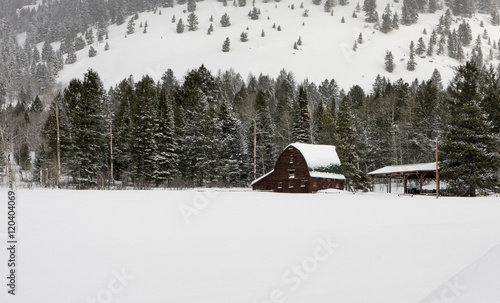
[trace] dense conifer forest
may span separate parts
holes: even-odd
[[[499,190],[500,81],[494,69],[468,62],[458,68],[454,79],[445,90],[437,69],[430,80],[408,83],[401,81],[391,82],[382,77],[375,79],[372,90],[367,92],[358,86],[345,90],[338,87],[334,78],[317,84],[306,81],[297,84],[292,73],[284,70],[275,78],[266,75],[250,76],[246,79],[232,70],[212,74],[203,66],[191,71],[180,80],[168,69],[157,83],[147,76],[137,81],[132,78],[125,79],[108,90],[104,88],[97,73],[90,70],[80,79],[73,79],[65,89],[55,90],[51,96],[5,107],[1,113],[3,168],[6,173],[9,149],[14,156],[22,181],[41,186],[58,186],[75,188],[229,186],[248,186],[251,181],[272,169],[276,158],[285,146],[295,141],[336,145],[350,190],[363,190],[368,188],[367,172],[388,165],[435,161],[435,138],[440,140],[444,179],[449,181],[452,194],[474,195],[477,189]]]

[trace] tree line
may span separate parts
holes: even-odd
[[[149,75],[136,82],[132,76],[106,91],[96,71],[89,70],[81,79],[73,79],[65,89],[45,98],[47,105],[37,96],[32,102],[6,106],[1,112],[2,168],[7,173],[9,157],[19,166],[20,178],[31,184],[77,188],[135,187],[139,188],[201,186],[248,186],[253,179],[271,170],[279,153],[290,143],[299,142],[336,145],[341,160],[349,189],[362,190],[369,188],[366,172],[388,165],[428,162],[435,160],[435,139],[440,137],[443,174],[453,194],[475,195],[478,189],[499,190],[500,81],[495,69],[468,62],[459,68],[446,90],[436,69],[429,80],[408,83],[400,79],[393,82],[378,75],[369,93],[356,84],[347,91],[340,89],[335,80],[325,80],[318,85],[307,80],[298,84],[292,73],[282,70],[276,79],[262,74],[257,77],[250,75],[246,81],[232,69],[214,75],[203,66],[188,73],[181,82],[170,69],[156,83]]]

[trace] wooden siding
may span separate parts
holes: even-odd
[[[277,159],[273,173],[272,173],[253,184],[252,186],[254,190],[273,190],[276,192],[299,193],[309,193],[318,191],[318,190],[330,188],[344,189],[344,180],[317,178],[312,178],[310,175],[306,160],[299,150],[292,146],[289,146]]]

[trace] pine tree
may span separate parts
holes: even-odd
[[[229,37],[227,37],[224,42],[222,47],[222,51],[225,52],[229,52],[230,50],[230,42]]]
[[[362,33],[360,33],[357,39],[357,43],[359,44],[363,44],[363,38]]]
[[[85,34],[85,38],[88,45],[90,45],[94,43],[94,35],[91,27]]]
[[[491,11],[491,21],[492,25],[496,26],[500,25],[500,15],[498,11],[498,10],[495,9]]]
[[[401,23],[405,25],[410,25],[416,23],[418,20],[418,11],[419,9],[416,0],[403,0],[402,14],[401,17]]]
[[[223,101],[220,106],[218,116],[218,120],[221,132],[221,143],[218,149],[218,154],[220,159],[222,182],[224,183],[228,183],[232,186],[244,186],[247,178],[248,180],[248,168],[245,159],[248,155],[248,153],[241,129],[241,122],[230,105]]]
[[[194,0],[188,0],[187,3],[187,11],[190,12],[194,12],[196,9],[196,1]]]
[[[131,108],[131,120],[133,126],[130,143],[132,167],[132,173],[136,184],[142,188],[147,188],[155,178],[158,171],[158,163],[156,158],[159,151],[157,142],[155,137],[157,124],[156,126],[155,120],[157,115],[158,103],[158,95],[154,80],[148,76],[144,76],[141,81],[137,83],[134,96],[135,98]]]
[[[398,12],[395,12],[393,17],[392,26],[393,29],[399,29],[399,17],[397,13]]]
[[[324,11],[329,13],[332,12],[334,5],[334,4],[333,0],[325,0],[324,9]]]
[[[387,5],[382,16],[382,22],[380,30],[384,33],[387,33],[391,31],[393,27],[392,24],[392,12],[390,8],[390,4],[387,4]]]
[[[222,26],[223,27],[227,27],[231,25],[230,20],[230,18],[226,12],[221,18],[220,22]]]
[[[54,50],[51,45],[51,44],[46,41],[45,41],[42,48],[41,56],[41,60],[46,62],[54,52]]]
[[[366,15],[365,21],[370,23],[374,23],[378,22],[378,14],[376,10],[376,0],[364,0],[363,9],[365,12],[365,17]]]
[[[434,13],[437,11],[438,7],[437,1],[435,0],[429,0],[428,7],[428,12],[433,14]]]
[[[242,32],[240,36],[240,41],[245,42],[249,41],[248,40],[248,33],[244,32]]]
[[[214,29],[213,28],[213,24],[210,24],[207,34],[210,35],[211,33],[211,31],[212,33]]]
[[[64,103],[67,104],[67,110],[68,124],[71,125],[70,131],[71,137],[69,145],[69,150],[72,156],[68,161],[69,171],[78,188],[86,188],[97,185],[98,180],[103,164],[107,141],[104,122],[104,102],[105,94],[102,83],[97,73],[90,69],[84,76],[83,82],[76,79],[72,80],[64,92]]]
[[[194,31],[198,30],[198,23],[199,25],[198,19],[195,13],[193,12],[191,12],[188,16],[188,31]]]
[[[108,51],[110,47],[109,48],[109,44],[110,43],[106,42],[104,50],[107,51]]]
[[[184,32],[184,27],[185,27],[183,22],[182,19],[183,18],[180,18],[177,24],[176,28],[176,32],[180,34]]]
[[[359,135],[355,125],[355,118],[351,111],[349,104],[349,99],[345,97],[340,106],[338,113],[338,117],[336,125],[337,137],[338,141],[336,145],[338,154],[342,164],[342,166],[346,180],[348,190],[357,190],[364,189],[366,181],[365,173],[361,170],[361,160],[358,151],[358,142]]]
[[[415,62],[414,55],[415,57],[414,45],[413,41],[411,41],[410,48],[410,57],[407,63],[407,70],[411,71],[415,70],[415,66],[418,64]]]
[[[415,51],[417,55],[422,55],[424,54],[426,50],[426,46],[424,41],[422,37],[420,37],[418,41],[417,47]]]
[[[394,60],[392,53],[393,52],[387,51],[386,50],[385,63],[385,70],[391,73],[393,72],[395,67]]]
[[[89,57],[95,57],[97,54],[97,50],[94,49],[92,45],[89,50]]]
[[[129,21],[127,25],[127,35],[133,34],[135,31],[135,22],[133,16]]]
[[[76,55],[74,47],[71,44],[70,47],[68,49],[68,56],[66,58],[65,64],[72,64],[76,62],[77,60],[77,55]]]
[[[299,89],[298,99],[296,103],[295,118],[293,129],[293,136],[295,141],[300,142],[307,143],[311,143],[311,133],[310,116],[308,110],[308,99],[306,90],[301,86]]]
[[[259,12],[257,8],[255,7],[254,6],[250,14],[251,21],[252,20],[258,20],[259,18]]]
[[[481,95],[480,91],[481,81],[481,72],[473,62],[468,62],[464,65],[459,67],[449,89],[451,98],[452,118],[449,128],[446,132],[444,141],[441,146],[442,172],[442,177],[448,184],[448,189],[451,194],[465,196],[475,196],[477,191],[483,189],[498,189],[499,181],[498,169],[500,165],[499,142],[492,130],[492,123],[481,105]]]

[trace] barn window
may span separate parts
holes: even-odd
[[[279,182],[278,185],[278,187],[276,188],[281,189],[282,187],[282,182]]]
[[[292,182],[289,183],[289,188],[294,188],[294,183]]]
[[[308,181],[304,180],[301,180],[301,187],[306,187],[306,182]]]
[[[318,181],[314,180],[313,185],[315,187],[317,187],[317,182]]]
[[[293,164],[294,160],[293,155],[291,155],[290,158],[290,164]]]
[[[340,187],[340,186],[339,182],[336,182],[336,188],[339,189]]]
[[[289,171],[289,177],[290,179],[295,178],[295,169],[291,169],[287,170]]]

